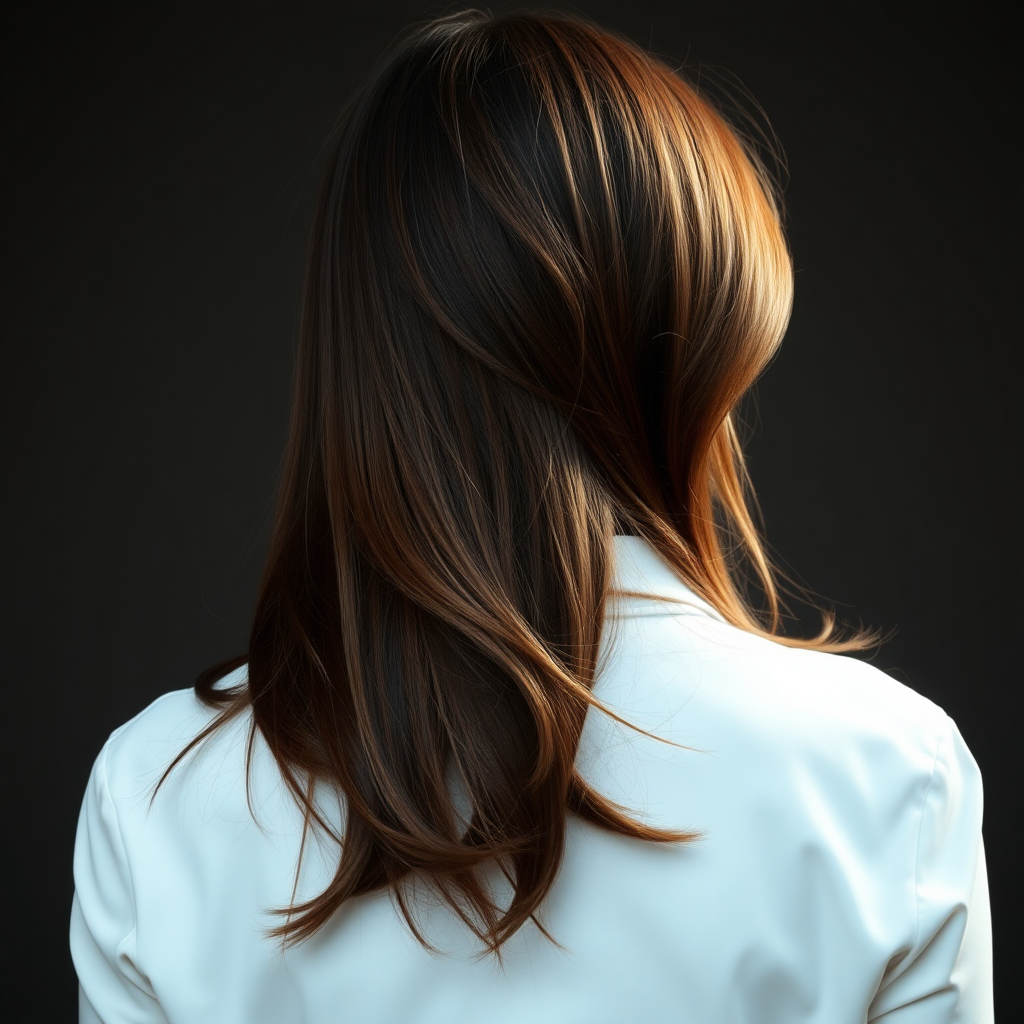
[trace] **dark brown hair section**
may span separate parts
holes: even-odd
[[[733,624],[791,645],[838,651],[864,647],[868,637],[834,638],[831,618],[814,640],[782,637],[774,579],[747,504],[751,494],[731,413],[770,359],[788,323],[793,273],[771,184],[755,154],[701,95],[673,70],[626,40],[573,16],[525,13],[496,17],[469,10],[421,25],[393,49],[345,109],[312,229],[290,438],[278,512],[246,657],[216,666],[199,679],[197,694],[220,714],[179,758],[220,724],[246,710],[271,749],[311,828],[332,832],[315,807],[317,786],[340,789],[348,812],[335,877],[321,896],[287,909],[276,933],[289,943],[313,935],[350,898],[390,888],[419,940],[404,883],[425,878],[493,953],[536,913],[562,861],[567,813],[639,841],[684,842],[693,834],[650,828],[591,789],[573,766],[594,680],[616,531],[642,536]],[[501,906],[478,869],[495,858],[515,890],[510,904]],[[758,575],[768,610],[751,611],[736,580],[741,561]],[[247,683],[232,690],[214,686],[225,670],[248,661]],[[463,819],[452,797],[458,790],[467,800]]]

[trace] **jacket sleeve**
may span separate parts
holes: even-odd
[[[149,981],[135,964],[135,905],[131,872],[107,778],[109,739],[93,766],[79,816],[74,855],[75,893],[71,912],[70,947],[79,982],[79,1024],[167,1024]]]
[[[915,860],[916,934],[911,947],[894,956],[872,1003],[867,1020],[895,1024],[987,1024],[993,1023],[992,944],[988,886],[982,834],[982,782],[978,767],[953,721],[944,715],[945,728],[939,735],[931,778],[922,803]]]

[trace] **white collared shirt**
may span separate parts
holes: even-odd
[[[415,913],[428,938],[448,955],[433,957],[415,941],[387,893],[354,900],[316,937],[285,952],[263,934],[292,896],[302,820],[263,741],[257,736],[250,784],[255,823],[245,800],[246,717],[227,724],[171,774],[147,812],[150,789],[176,752],[212,718],[189,689],[167,693],[111,735],[95,762],[83,803],[75,851],[71,947],[81,986],[81,1022],[204,1024],[604,1024],[680,1022],[699,1024],[850,1024],[881,1019],[890,1024],[992,1021],[991,932],[981,827],[982,789],[978,768],[951,719],[936,705],[868,664],[852,658],[790,649],[735,628],[675,577],[650,546],[636,537],[615,537],[615,587],[677,599],[611,598],[595,694],[625,718],[682,746],[659,743],[590,710],[576,763],[592,786],[653,824],[702,830],[703,840],[680,846],[656,845],[610,835],[570,816],[565,861],[540,916],[564,950],[558,950],[530,922],[506,945],[504,969],[477,953],[471,934],[447,912],[426,900]],[[327,842],[306,850],[296,898],[321,892],[334,871],[338,849]],[[341,802],[324,812],[341,824]],[[244,679],[243,667],[225,685]]]

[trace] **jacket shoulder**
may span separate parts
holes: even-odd
[[[716,652],[711,653],[723,698],[741,697],[745,715],[762,734],[770,724],[775,735],[800,732],[813,741],[845,736],[867,740],[886,737],[921,745],[934,751],[935,741],[949,730],[949,718],[944,709],[915,689],[898,680],[870,662],[853,656],[791,647],[723,625]]]
[[[181,751],[216,719],[217,711],[201,702],[192,688],[171,691],[159,696],[141,711],[110,734],[101,753],[109,783],[120,788],[129,784],[136,788],[142,780],[155,782]],[[244,734],[236,720],[215,731],[203,745],[212,744],[220,748],[222,757],[226,746],[235,746]],[[245,667],[225,677],[218,686],[224,688],[245,680]]]

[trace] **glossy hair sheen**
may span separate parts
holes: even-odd
[[[322,895],[284,909],[275,935],[288,944],[310,937],[354,896],[390,890],[420,942],[404,883],[424,878],[493,954],[538,910],[562,863],[567,813],[627,838],[686,843],[694,833],[651,828],[591,789],[573,766],[595,675],[615,533],[639,535],[734,625],[792,646],[838,651],[867,646],[865,635],[836,638],[830,615],[814,640],[782,636],[776,585],[747,504],[752,496],[732,418],[737,402],[768,363],[788,325],[794,276],[770,179],[754,152],[691,84],[636,45],[575,16],[529,12],[495,17],[472,9],[420,25],[393,48],[344,110],[311,235],[291,427],[278,511],[246,657],[212,667],[197,683],[198,697],[220,713],[173,764],[215,728],[246,709],[268,744],[306,818],[339,844],[338,870]],[[347,821],[339,836],[316,810],[320,784],[343,794]],[[500,903],[479,870],[495,860],[512,886],[511,902]],[[747,606],[739,564],[752,568],[767,599],[763,614]],[[225,670],[248,661],[247,684],[217,688]],[[461,818],[452,789],[463,791],[472,812]]]

